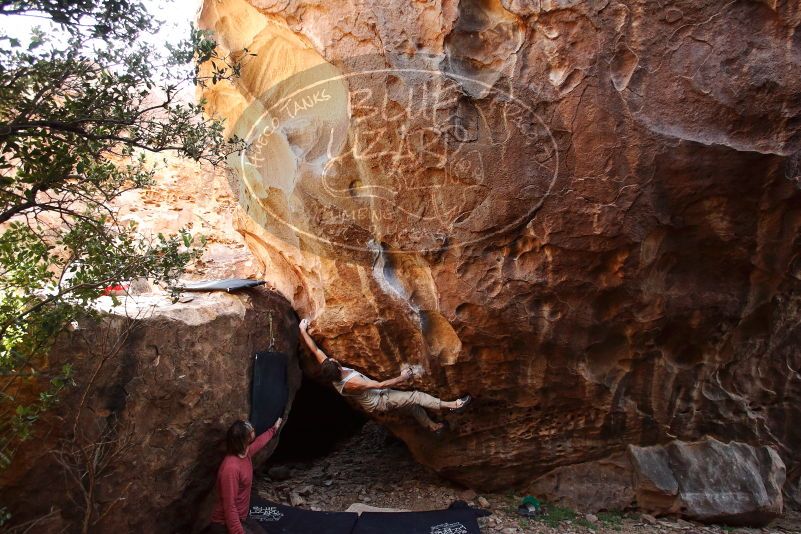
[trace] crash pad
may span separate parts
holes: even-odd
[[[251,389],[251,410],[250,421],[257,435],[269,429],[284,412],[288,399],[287,369],[288,355],[280,352],[263,351],[255,354],[253,361],[253,365]]]
[[[255,495],[251,497],[250,518],[257,520],[268,534],[351,534],[359,516],[355,513],[345,512],[328,512],[307,510],[273,503]]]
[[[232,278],[230,279],[213,280],[207,281],[188,282],[176,286],[176,288],[182,291],[207,292],[208,291],[223,291],[232,292],[237,290],[259,286],[267,283],[263,280],[254,280],[246,279]]]

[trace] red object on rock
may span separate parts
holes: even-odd
[[[128,289],[128,284],[114,284],[107,286],[102,290],[101,295],[104,296],[121,295],[126,293]]]

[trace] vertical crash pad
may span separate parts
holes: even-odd
[[[251,411],[250,420],[253,425],[257,435],[269,429],[284,412],[288,399],[287,368],[288,357],[285,353],[269,351],[264,351],[254,354],[251,394]]]

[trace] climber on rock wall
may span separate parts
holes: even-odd
[[[444,424],[435,422],[428,416],[426,409],[441,411],[446,409],[457,412],[461,411],[472,401],[470,394],[453,401],[445,401],[420,391],[402,391],[389,388],[408,382],[414,375],[413,369],[406,368],[398,377],[383,381],[376,381],[348,367],[344,367],[336,360],[327,356],[317,345],[307,331],[309,320],[304,318],[300,324],[300,331],[305,343],[320,364],[320,374],[323,379],[331,382],[338,393],[345,397],[351,397],[368,413],[407,409],[424,428],[440,434],[445,428]]]

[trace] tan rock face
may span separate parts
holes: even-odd
[[[138,229],[143,235],[174,234],[181,229],[186,229],[199,239],[201,235],[207,241],[202,257],[187,268],[185,278],[206,279],[239,277],[252,279],[256,273],[255,262],[242,237],[234,228],[233,222],[238,206],[229,184],[230,172],[222,165],[214,167],[172,157],[161,156],[165,162],[157,161],[156,178],[153,185],[147,188],[128,191],[115,201],[113,206],[120,221],[136,223]]]
[[[801,168],[801,11],[792,3],[678,1],[665,8],[656,3],[519,1],[373,2],[359,6],[341,2],[206,0],[199,20],[230,52],[251,51],[237,85],[219,85],[207,92],[208,110],[228,119],[229,131],[254,143],[245,155],[230,162],[240,178],[242,214],[237,223],[265,273],[302,313],[313,317],[317,337],[329,353],[381,379],[394,375],[402,362],[421,364],[427,373],[415,386],[446,398],[470,391],[477,401],[469,413],[451,418],[452,433],[438,441],[402,417],[386,421],[422,463],[475,488],[501,488],[525,484],[555,468],[602,459],[624,451],[627,444],[647,445],[708,435],[775,447],[788,466],[788,479],[797,486],[801,437],[801,358],[799,351],[801,192],[795,187]]]

